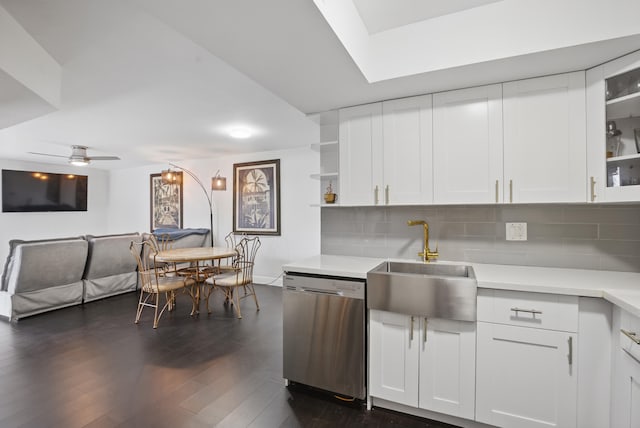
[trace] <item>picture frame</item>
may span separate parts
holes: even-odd
[[[160,228],[173,228],[177,229],[183,227],[183,197],[182,172],[173,172],[176,176],[176,182],[171,184],[166,184],[162,182],[162,174],[159,173],[150,175],[150,228],[151,232]]]
[[[280,159],[253,162],[239,163],[233,165],[233,232],[257,235],[281,235],[280,204]]]

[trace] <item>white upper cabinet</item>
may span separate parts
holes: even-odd
[[[432,95],[421,96],[354,107],[340,110],[339,140],[340,154],[340,204],[345,205],[370,205],[423,204],[432,202],[432,109]]]
[[[339,164],[340,195],[338,197],[342,205],[371,205],[380,200],[380,194],[382,186],[383,162],[382,103],[371,104],[342,109],[339,112],[339,151],[340,155]]]
[[[505,83],[503,87],[504,139],[504,201],[518,203],[555,202],[585,202],[587,198],[586,151],[585,72],[571,73]]]
[[[432,95],[415,97],[383,102],[384,154],[384,195],[382,203],[391,205],[398,204],[429,203],[433,202],[432,154]]]
[[[339,113],[339,200],[342,205],[472,204],[503,203],[551,203],[586,202],[590,183],[587,179],[587,162],[585,72],[562,74],[389,101],[342,109]],[[640,184],[640,175],[627,181]],[[603,176],[604,166],[592,175]]]
[[[588,153],[588,174],[590,182],[590,202],[611,202],[640,201],[640,52],[635,52],[587,71],[587,131]]]
[[[434,94],[433,142],[434,196],[434,203],[493,203],[502,201],[501,188],[503,161],[502,102],[502,87],[500,84]]]

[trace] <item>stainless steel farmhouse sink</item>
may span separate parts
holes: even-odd
[[[426,264],[402,262],[384,262],[367,273],[367,308],[419,316],[466,321],[476,321],[476,311],[477,283],[472,266],[435,263],[436,264]]]

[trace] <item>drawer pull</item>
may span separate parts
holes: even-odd
[[[535,317],[536,314],[542,314],[542,311],[537,310],[533,309],[525,309],[514,307],[510,309],[510,310],[516,313],[516,315],[517,317],[519,312],[530,313]]]
[[[621,329],[620,331],[626,336],[634,342],[635,344],[640,345],[640,339],[637,337],[635,332],[632,332]]]

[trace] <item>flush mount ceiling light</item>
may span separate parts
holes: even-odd
[[[239,139],[244,139],[248,138],[252,135],[251,131],[248,128],[238,127],[230,130],[229,135],[234,138]]]

